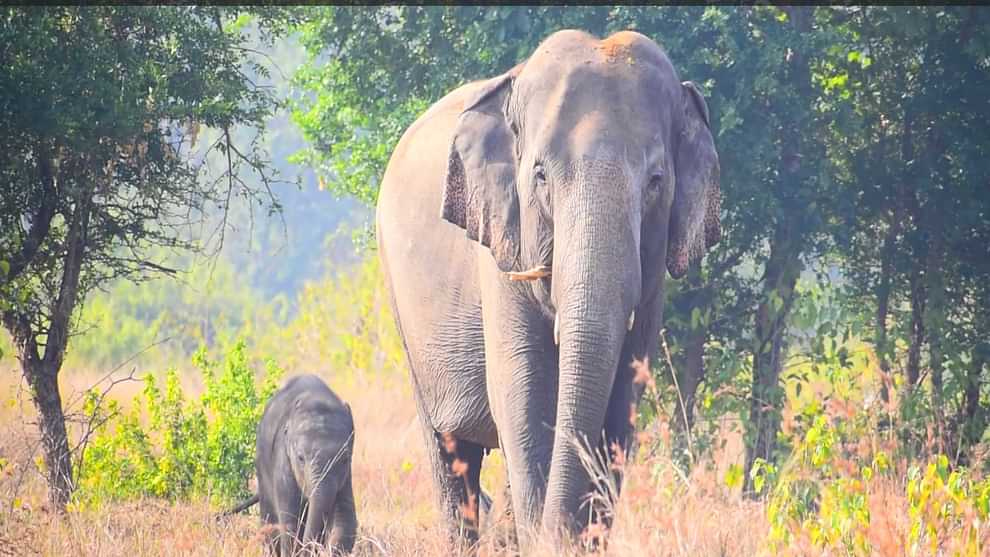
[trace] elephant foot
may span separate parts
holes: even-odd
[[[483,510],[482,521],[482,536],[483,544],[487,546],[497,555],[518,553],[518,541],[516,536],[515,521],[512,511],[511,498],[507,482],[500,498],[496,501],[483,492],[481,506]]]

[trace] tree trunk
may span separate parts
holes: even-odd
[[[753,350],[753,372],[748,440],[746,454],[743,493],[753,496],[750,473],[757,458],[773,461],[781,418],[780,413],[784,393],[779,381],[785,355],[786,319],[794,300],[794,289],[802,267],[800,258],[803,247],[806,202],[800,194],[806,178],[817,172],[803,167],[802,160],[806,158],[815,166],[820,157],[808,152],[809,140],[815,133],[808,129],[808,105],[814,99],[809,63],[804,53],[795,46],[786,59],[785,66],[786,78],[794,87],[793,102],[781,104],[781,110],[788,112],[780,118],[780,143],[781,153],[774,192],[779,203],[773,235],[770,242],[770,255],[764,269],[763,292],[757,309]],[[803,33],[811,30],[814,7],[785,7],[796,31]]]
[[[46,471],[46,476],[49,488],[49,500],[55,510],[63,511],[73,492],[73,478],[71,457],[57,374],[59,370],[48,367],[42,361],[34,365],[21,366],[31,388],[32,397],[40,416],[39,426],[41,431]]]
[[[698,388],[705,376],[704,357],[704,346],[709,334],[709,324],[700,322],[695,324],[693,319],[678,341],[681,353],[676,362],[677,385],[679,392],[679,397],[677,411],[672,424],[677,431],[684,432],[690,431],[694,423],[694,408]],[[686,313],[689,317],[697,309],[702,315],[711,310],[711,297],[703,282],[699,264],[690,266],[684,285],[691,290],[685,293],[687,297]]]
[[[964,391],[963,415],[959,419],[962,432],[961,441],[964,449],[960,451],[960,455],[965,455],[968,448],[973,446],[980,441],[987,426],[987,409],[980,404],[980,396],[981,378],[984,367],[990,358],[990,346],[983,344],[976,346],[972,353],[972,359],[966,375],[966,381]]]
[[[906,388],[910,392],[920,380],[920,370],[921,347],[924,341],[924,325],[923,320],[925,301],[925,294],[922,279],[921,268],[926,260],[920,253],[917,235],[920,224],[920,217],[917,198],[914,189],[914,175],[916,171],[913,138],[914,115],[910,108],[905,108],[901,149],[901,156],[904,169],[904,174],[901,192],[904,197],[902,203],[911,218],[912,226],[911,254],[912,258],[909,280],[911,315],[909,338],[908,358],[906,366]]]
[[[678,399],[676,403],[675,415],[671,417],[671,428],[674,433],[672,451],[676,461],[683,466],[685,471],[689,470],[692,464],[695,447],[691,446],[691,432],[695,422],[694,412],[697,390],[705,374],[704,359],[704,345],[708,335],[708,327],[700,325],[696,327],[689,327],[679,340],[680,354],[676,361],[675,371],[677,379]],[[702,311],[706,308],[691,304],[692,308],[697,307]]]
[[[753,376],[750,415],[751,440],[746,451],[744,493],[752,494],[750,472],[757,457],[771,462],[776,446],[776,436],[780,426],[780,410],[783,400],[783,390],[778,382],[783,366],[785,321],[793,300],[795,285],[801,269],[798,246],[794,242],[794,237],[788,219],[777,225],[771,248],[771,254],[766,266],[763,296],[757,310],[753,359]]]
[[[91,206],[91,192],[80,192],[71,213],[65,216],[70,225],[66,235],[66,251],[62,261],[61,278],[58,295],[51,306],[46,329],[37,325],[37,320],[15,308],[4,311],[2,317],[4,325],[12,335],[23,374],[31,389],[32,397],[41,419],[39,424],[49,491],[49,500],[56,511],[63,512],[73,492],[73,479],[71,455],[58,381],[58,374],[62,365],[71,327],[71,318],[77,302],[80,280],[86,247]],[[45,337],[43,357],[40,353],[38,339],[41,335]]]
[[[946,454],[946,437],[945,418],[943,403],[943,389],[944,355],[941,323],[944,318],[943,306],[940,302],[943,296],[935,293],[941,286],[941,257],[932,257],[928,267],[930,296],[927,306],[927,312],[929,355],[929,363],[932,385],[931,400],[935,423],[935,431],[937,448],[940,453]]]
[[[945,288],[945,242],[942,218],[944,212],[938,189],[933,187],[925,212],[924,227],[927,233],[927,251],[925,275],[927,298],[924,318],[929,348],[929,363],[932,385],[931,400],[935,421],[937,449],[944,455],[947,451],[948,432],[946,428],[943,397],[944,351],[943,346],[944,328],[947,311],[947,294]],[[932,124],[928,142],[928,163],[933,180],[939,180],[947,174],[939,161],[943,158],[939,139],[934,129],[937,124]]]
[[[880,369],[885,378],[881,388],[881,397],[884,402],[889,401],[889,394],[886,380],[891,380],[890,373],[890,347],[888,343],[888,335],[887,324],[892,286],[892,279],[896,240],[899,229],[899,217],[898,212],[895,208],[885,237],[881,255],[881,277],[876,291],[877,301],[877,309],[875,325],[876,353]]]
[[[17,357],[21,365],[22,373],[30,388],[33,401],[40,415],[39,425],[45,466],[45,473],[49,488],[49,500],[55,510],[63,511],[73,491],[71,458],[57,377],[58,368],[48,365],[39,355],[36,335],[31,326],[30,321],[26,316],[9,311],[3,314],[4,325],[10,332],[17,350]]]
[[[911,324],[909,340],[908,359],[906,369],[907,390],[913,390],[920,378],[920,368],[921,350],[925,337],[925,329],[923,319],[925,308],[925,294],[921,274],[920,263],[916,263],[911,273],[910,282],[911,314]]]
[[[700,326],[689,331],[683,345],[684,355],[682,369],[678,370],[680,393],[683,404],[679,414],[676,418],[677,423],[683,431],[688,431],[694,426],[694,410],[697,390],[705,374],[704,359],[704,346],[708,333],[707,327]]]

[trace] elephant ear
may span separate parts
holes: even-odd
[[[506,121],[504,108],[520,65],[509,72],[483,82],[473,97],[466,102],[455,129],[450,148],[442,201],[442,218],[464,229],[468,237],[489,248],[499,268],[504,272],[516,270],[520,247],[519,203],[516,187],[516,167],[513,152],[514,137]]]
[[[681,88],[680,130],[676,138],[675,173],[675,189],[669,224],[667,262],[668,271],[675,278],[683,277],[690,265],[700,259],[707,249],[717,244],[721,237],[721,230],[719,218],[720,204],[720,172],[718,156],[710,127],[709,112],[704,97],[693,82],[684,81]]]

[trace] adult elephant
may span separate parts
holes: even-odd
[[[634,376],[658,349],[665,272],[677,278],[719,238],[719,166],[704,99],[692,82],[682,82],[665,53],[649,38],[627,30],[601,40],[581,31],[563,30],[548,36],[529,58],[501,76],[460,86],[427,110],[402,136],[384,174],[377,209],[377,238],[388,287],[411,370],[415,396],[445,520],[451,528],[476,526],[480,467],[485,450],[498,447],[504,451],[517,532],[524,544],[542,532],[555,540],[580,528],[579,506],[591,485],[580,459],[578,441],[589,440],[601,447],[629,447],[633,430],[631,415],[642,391]]]

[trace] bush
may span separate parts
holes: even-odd
[[[163,389],[152,374],[144,375],[145,389],[133,401],[133,407],[126,414],[115,400],[101,407],[98,392],[88,392],[85,412],[89,422],[98,424],[77,465],[77,502],[86,505],[145,496],[175,500],[203,495],[219,505],[249,496],[248,481],[254,470],[256,428],[268,400],[277,388],[284,371],[269,359],[259,383],[245,355],[245,343],[238,340],[227,353],[223,363],[208,360],[203,347],[193,356],[193,363],[204,381],[204,392],[192,401],[182,389],[175,368],[166,372]]]
[[[270,298],[251,286],[234,265],[224,258],[218,258],[211,264],[194,262],[181,258],[165,259],[168,265],[189,269],[189,273],[178,280],[162,278],[136,283],[126,280],[118,280],[106,286],[106,291],[96,291],[80,306],[78,316],[79,334],[74,336],[65,369],[114,367],[132,358],[140,366],[162,361],[186,360],[204,344],[211,354],[219,354],[229,349],[239,338],[246,339],[252,347],[258,346],[262,338],[283,326],[288,319],[289,300],[283,294]]]
[[[378,255],[372,252],[355,266],[316,282],[306,284],[297,298],[298,312],[284,328],[262,341],[278,343],[268,349],[278,353],[281,361],[294,368],[329,364],[344,378],[359,378],[369,373],[404,376],[406,368],[402,341],[396,326]]]
[[[877,397],[864,400],[861,394],[871,386],[861,383],[871,365],[868,357],[862,366],[852,357],[846,366],[837,365],[812,376],[814,386],[802,396],[792,397],[785,413],[784,435],[793,450],[780,467],[760,461],[752,469],[754,489],[767,493],[767,516],[770,523],[769,548],[775,555],[798,547],[802,554],[889,555],[984,555],[990,547],[990,479],[976,479],[965,467],[951,470],[948,457],[935,453],[918,467],[910,452],[901,451],[896,424],[884,431],[879,422],[897,418],[897,390],[886,403]]]

